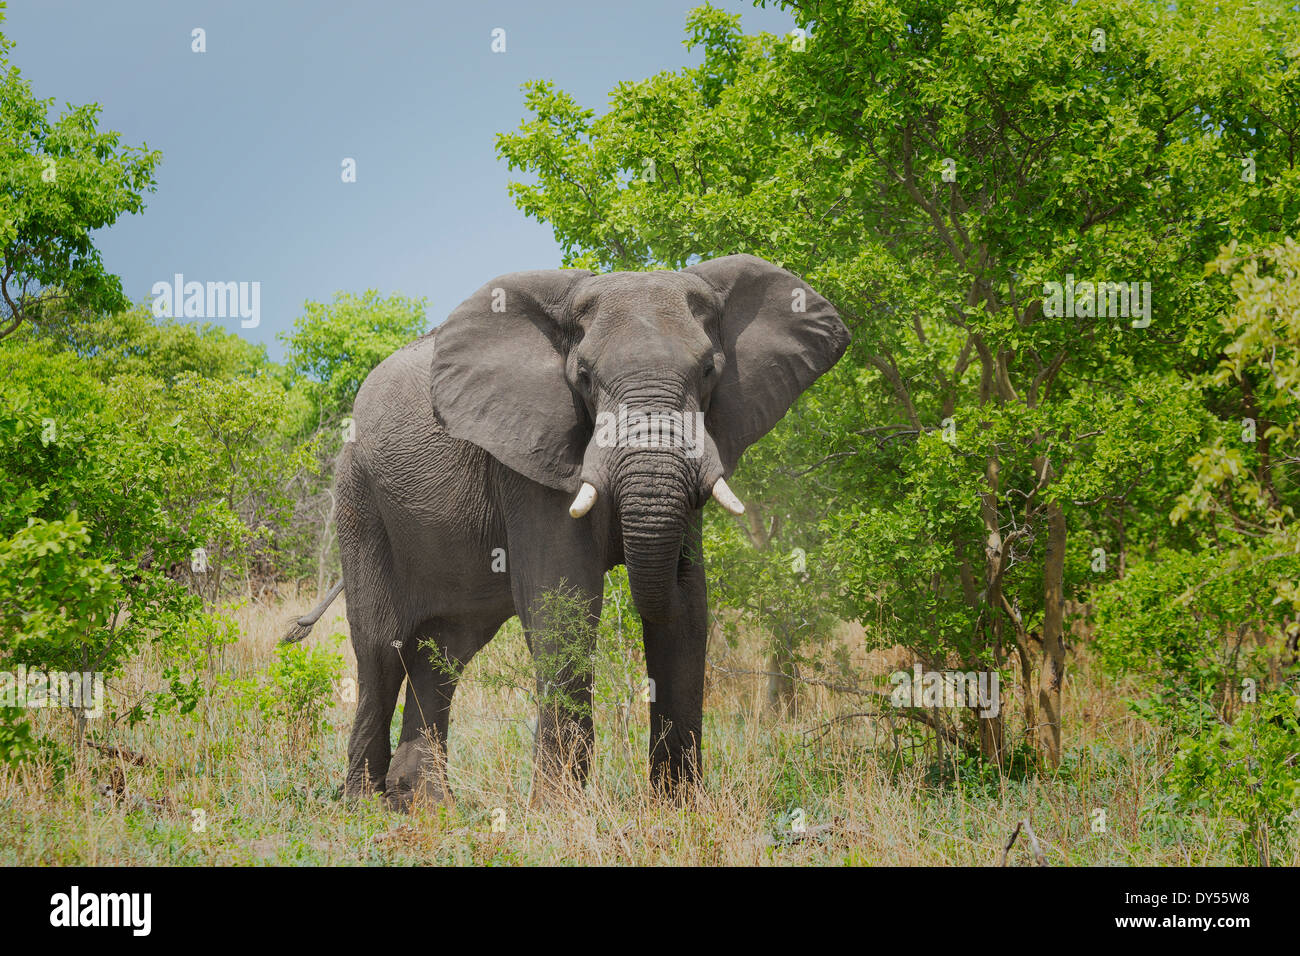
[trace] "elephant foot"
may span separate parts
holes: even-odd
[[[402,785],[388,790],[385,795],[385,800],[389,810],[402,813],[409,813],[418,808],[429,808],[444,806],[450,809],[454,807],[454,800],[449,788],[443,788],[429,781],[417,781],[413,787]]]
[[[539,766],[535,764],[530,788],[529,803],[531,809],[541,810],[570,805],[583,799],[588,775],[571,767]]]
[[[409,813],[416,807],[454,806],[454,801],[443,771],[441,754],[431,753],[427,742],[403,742],[393,757],[386,780],[385,795],[388,807],[393,811]]]
[[[543,713],[534,755],[532,781],[530,789],[530,805],[535,809],[565,804],[582,799],[594,753],[594,731],[576,721],[557,721],[549,714]]]
[[[383,790],[372,787],[368,787],[363,790],[350,790],[344,787],[341,794],[341,800],[346,808],[354,808],[360,804],[372,801],[385,795]]]
[[[702,776],[699,771],[698,755],[691,753],[657,760],[653,758],[650,771],[651,788],[657,799],[680,807],[687,806],[694,802],[699,795],[702,784]]]
[[[348,807],[354,806],[358,803],[367,801],[384,794],[385,786],[384,778],[371,778],[365,772],[359,773],[349,773],[336,795]]]

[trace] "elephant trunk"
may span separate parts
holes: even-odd
[[[644,619],[661,620],[669,616],[678,602],[678,567],[688,511],[693,507],[695,477],[693,464],[677,453],[642,450],[629,458],[619,477],[616,490],[626,566],[634,604]]]

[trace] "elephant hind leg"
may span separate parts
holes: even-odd
[[[348,761],[344,792],[350,799],[385,791],[385,782],[391,759],[391,722],[406,669],[394,642],[400,641],[409,627],[400,597],[394,590],[393,558],[389,538],[371,495],[370,482],[355,443],[345,444],[337,471],[337,524],[352,644],[356,654],[358,674],[358,702],[348,748]]]
[[[362,651],[362,643],[358,642],[353,645],[358,648],[358,698],[356,715],[349,740],[347,773],[344,791],[348,798],[357,798],[384,791],[391,758],[390,737],[391,722],[405,672],[396,650],[386,644],[370,645]]]
[[[460,675],[475,653],[491,639],[503,621],[497,620],[443,618],[428,622],[404,643],[403,656],[409,667],[406,698],[400,742],[389,767],[385,783],[388,803],[394,810],[409,811],[413,804],[450,805],[453,799],[447,779],[447,747],[451,704]]]

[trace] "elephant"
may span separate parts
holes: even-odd
[[[625,564],[634,607],[641,618],[650,694],[650,773],[654,794],[681,796],[702,779],[701,746],[708,627],[701,511],[710,498],[735,515],[745,509],[727,483],[743,451],[774,427],[801,393],[838,361],[849,345],[849,333],[831,304],[788,270],[742,253],[708,260],[679,270],[597,273],[573,269],[523,271],[499,276],[475,292],[438,327],[394,353],[369,373],[354,401],[354,435],[337,458],[335,512],[343,578],[316,608],[293,623],[285,641],[301,640],[342,589],[357,661],[358,693],[343,791],[349,799],[382,792],[391,808],[408,811],[413,801],[452,802],[445,771],[450,706],[462,670],[510,617],[518,615],[534,662],[560,662],[537,676],[539,704],[533,759],[532,803],[542,802],[558,782],[584,785],[594,748],[590,654],[568,654],[562,644],[593,650],[606,571]],[[403,679],[408,687],[398,748],[390,753],[390,725]],[[566,594],[568,618],[546,598]]]

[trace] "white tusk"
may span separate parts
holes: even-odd
[[[580,518],[587,514],[593,506],[597,497],[597,489],[588,482],[584,482],[569,509],[570,515],[574,518]]]
[[[734,515],[744,515],[745,507],[727,485],[724,479],[719,478],[712,489],[712,496],[725,510]]]

